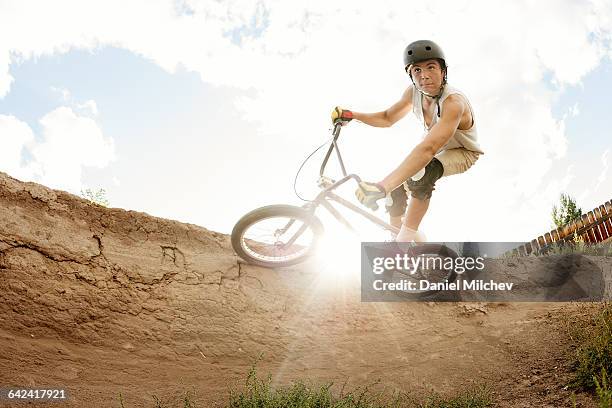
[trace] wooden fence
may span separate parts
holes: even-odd
[[[550,245],[556,242],[573,241],[576,236],[581,237],[585,243],[597,243],[612,240],[612,199],[587,213],[582,215],[581,219],[574,221],[567,225],[548,232],[517,248],[512,251],[513,255],[523,256],[540,252]]]

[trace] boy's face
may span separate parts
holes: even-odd
[[[412,78],[419,90],[430,95],[436,95],[441,87],[444,76],[444,71],[441,66],[439,61],[435,59],[431,59],[416,63],[411,65],[409,73],[411,74]]]

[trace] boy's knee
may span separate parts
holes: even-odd
[[[400,217],[404,214],[407,207],[407,199],[408,199],[406,191],[403,185],[401,185],[392,191],[390,195],[392,203],[390,205],[386,205],[386,209],[390,216],[391,217]]]
[[[418,180],[409,179],[406,184],[411,193],[412,197],[422,200],[426,200],[430,198],[434,189],[435,183],[439,178],[441,178],[444,172],[444,168],[442,164],[435,156],[426,166],[424,175]]]

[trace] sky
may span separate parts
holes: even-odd
[[[274,0],[244,1],[0,1],[0,170],[20,179],[79,194],[83,190],[104,188],[111,206],[182,221],[228,234],[241,215],[259,206],[277,203],[302,204],[293,191],[294,176],[303,159],[331,135],[330,110],[337,105],[359,112],[379,112],[395,104],[411,81],[403,70],[402,51],[410,41],[432,38],[446,51],[449,83],[463,91],[471,101],[484,154],[467,173],[439,180],[421,228],[432,241],[528,241],[552,228],[551,210],[562,192],[572,195],[586,212],[612,198],[610,162],[612,118],[609,113],[612,84],[612,1],[599,0],[374,2],[368,1],[321,1],[297,2]],[[354,122],[343,128],[340,143],[348,171],[377,182],[397,166],[423,136],[423,128],[411,114],[390,128],[376,128]],[[323,155],[321,151],[308,162],[296,183],[301,195],[311,199],[316,191],[317,170]],[[337,162],[330,162],[330,176],[338,176]],[[352,188],[342,192],[352,198]],[[328,229],[343,227],[325,223]]]

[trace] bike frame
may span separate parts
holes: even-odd
[[[316,198],[305,205],[303,207],[313,214],[320,205],[331,213],[339,222],[350,230],[356,232],[350,224],[338,211],[331,203],[332,201],[364,217],[373,223],[386,230],[395,234],[399,233],[399,228],[395,227],[339,196],[332,191],[353,178],[357,183],[361,182],[360,176],[352,173],[348,175],[338,145],[338,140],[342,125],[338,122],[334,128],[332,141],[321,166],[319,184],[323,189],[316,197]],[[337,181],[326,178],[323,173],[334,148],[336,151],[337,157],[343,174],[343,178]]]

